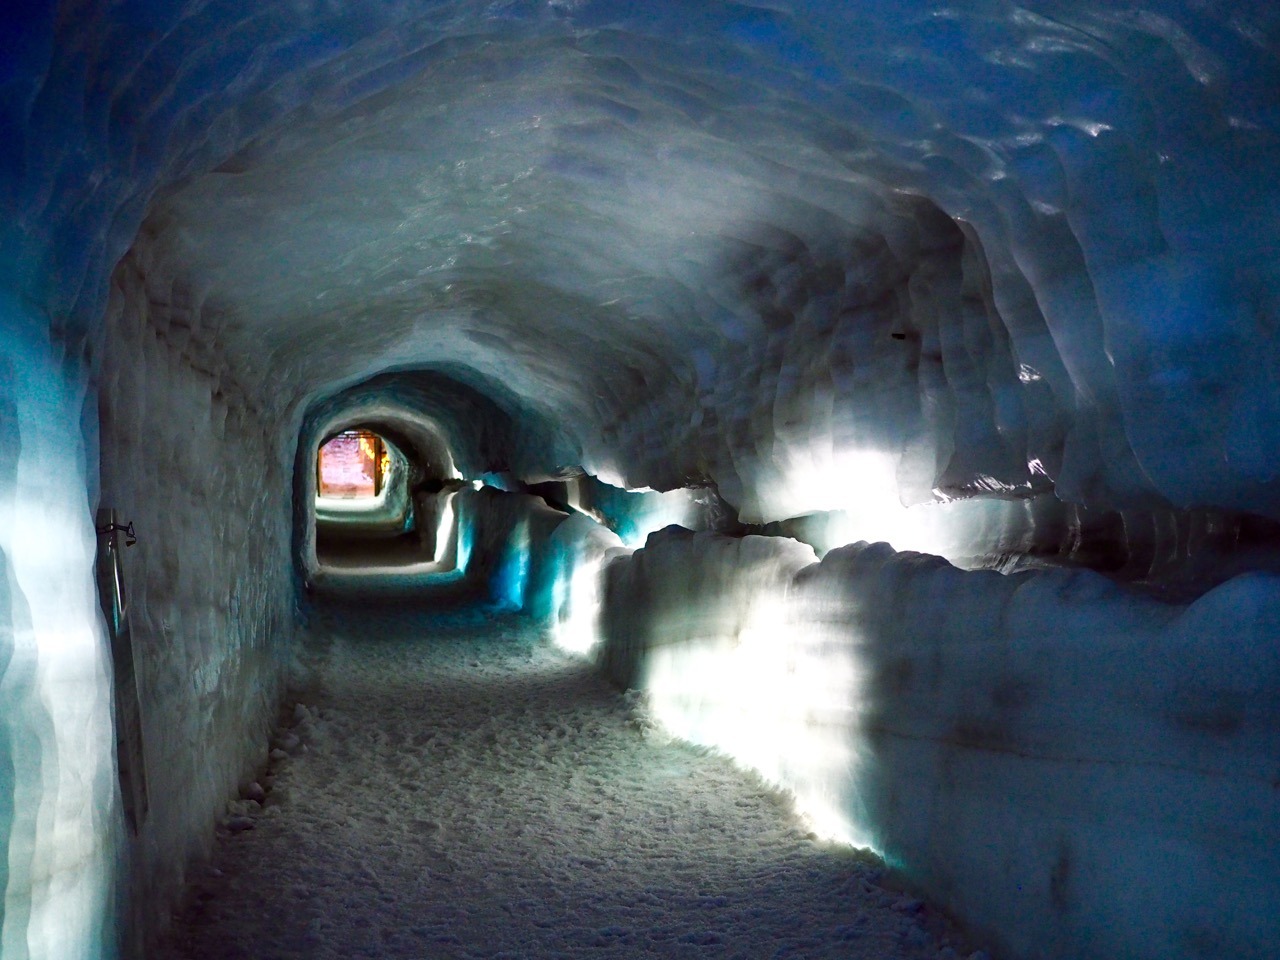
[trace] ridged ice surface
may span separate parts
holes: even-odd
[[[409,606],[376,614],[356,606],[317,608],[310,630],[312,680],[276,738],[280,748],[264,800],[234,802],[212,864],[189,892],[189,905],[159,957],[192,960],[260,957],[293,958],[693,957],[697,956],[928,960],[969,955],[935,910],[887,887],[875,858],[809,840],[783,797],[723,759],[663,740],[640,707],[615,692],[583,661],[555,651],[530,621],[478,610],[429,617]]]
[[[184,336],[212,345],[245,383],[297,399],[392,368],[448,365],[482,391],[504,390],[513,416],[571,424],[575,442],[548,457],[579,456],[593,473],[661,486],[712,478],[748,518],[776,519],[816,508],[797,477],[840,478],[849,451],[889,455],[906,500],[1047,488],[1092,506],[1215,506],[1277,514],[1277,485],[1266,425],[1275,419],[1277,77],[1276,14],[1257,4],[933,3],[636,4],[599,2],[313,5],[204,5],[143,14],[130,7],[78,7],[57,22],[54,52],[34,41],[11,64],[15,217],[5,236],[48,253],[15,257],[8,269],[78,328],[97,322],[106,277],[152,199],[138,244],[184,302]]]

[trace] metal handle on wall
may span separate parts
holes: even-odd
[[[109,629],[115,692],[115,720],[119,779],[125,816],[131,831],[136,835],[147,814],[149,806],[142,727],[141,707],[128,614],[124,574],[119,541],[122,533],[127,547],[138,543],[133,523],[120,524],[115,509],[103,508],[98,511],[96,528],[99,538],[97,565],[97,582],[101,607]]]

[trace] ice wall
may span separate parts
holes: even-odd
[[[62,357],[29,307],[0,294],[0,385],[0,641],[0,955],[24,960],[98,959],[116,956],[114,904],[122,892],[116,876],[123,827],[116,781],[110,665],[92,579],[95,537],[86,504],[90,472],[79,424],[89,397],[65,382]]]
[[[290,546],[290,474],[293,447],[279,431],[278,399],[248,391],[210,346],[185,334],[202,323],[199,307],[127,258],[116,273],[107,317],[99,387],[101,426],[101,501],[135,524],[139,542],[124,554],[151,802],[149,815],[127,850],[131,893],[124,904],[133,947],[164,926],[190,861],[209,850],[215,818],[266,757],[268,738],[287,676],[294,620]]]
[[[791,789],[819,832],[874,847],[919,888],[1019,958],[1268,958],[1280,936],[1280,856],[1269,839],[1280,826],[1275,798],[1280,742],[1280,588],[1274,575],[1242,575],[1186,606],[1142,598],[1090,572],[1044,571],[1010,575],[960,571],[936,557],[894,552],[884,544],[847,546],[807,566],[800,546],[788,540],[686,533],[654,536],[648,547],[607,567],[601,664],[616,681],[646,689],[656,714],[675,734],[725,750]]]
[[[1058,571],[1009,576],[961,573],[934,558],[895,554],[881,546],[840,550],[798,578],[796,601],[826,621],[843,620],[864,672],[857,715],[867,761],[852,791],[852,809],[864,811],[876,846],[961,914],[976,919],[1017,957],[1265,957],[1280,936],[1280,855],[1264,841],[1280,824],[1275,798],[1280,724],[1279,579],[1258,573],[1237,578],[1184,607],[1135,597],[1093,573]]]
[[[545,618],[552,623],[554,640],[562,649],[581,654],[593,653],[599,641],[599,617],[602,601],[601,595],[602,571],[611,559],[629,552],[624,541],[617,533],[576,512],[555,530],[547,546],[547,558],[543,566],[545,574],[541,582],[536,582],[527,605],[528,611],[536,617]]]
[[[461,489],[452,500],[459,527],[459,542],[465,542],[458,561],[465,569],[465,579],[483,597],[521,611],[548,626],[556,643],[566,649],[583,654],[592,652],[599,639],[600,587],[602,569],[611,559],[630,554],[618,535],[581,512],[566,513],[551,507],[540,497],[503,491],[486,486],[477,490]]]

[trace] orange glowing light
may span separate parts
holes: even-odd
[[[389,467],[389,453],[381,437],[369,431],[351,430],[336,435],[321,446],[317,458],[317,490],[321,497],[355,498],[374,497],[379,493]]]

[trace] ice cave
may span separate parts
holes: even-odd
[[[0,16],[0,955],[5,960],[574,957],[909,958],[913,960],[1271,960],[1280,949],[1280,5],[1246,0],[11,0]]]

